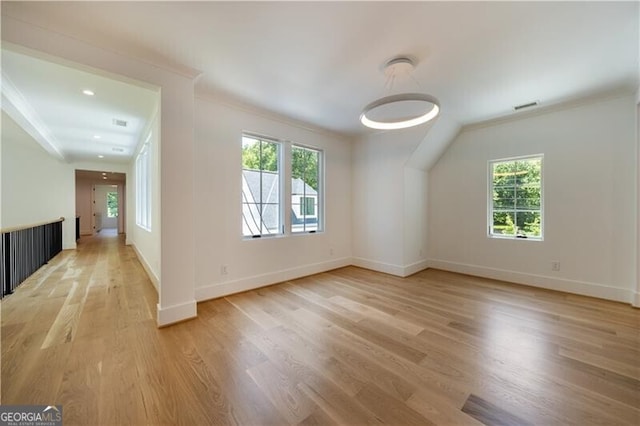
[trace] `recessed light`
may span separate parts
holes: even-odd
[[[93,138],[95,139],[99,139],[102,137],[99,135],[94,135]]]
[[[88,96],[94,96],[95,94],[92,90],[86,89],[82,91],[82,93]]]
[[[104,158],[104,155],[98,155],[98,158]]]

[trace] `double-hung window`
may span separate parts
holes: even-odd
[[[321,211],[320,207],[321,193],[321,162],[322,160],[321,151],[315,149],[294,145],[291,147],[291,155],[292,159],[291,166],[291,233],[304,232],[315,232],[321,230]]]
[[[488,217],[489,225],[489,236],[508,238],[520,238],[543,239],[543,155],[494,160],[489,162],[489,213]]]
[[[136,159],[136,220],[137,225],[147,230],[151,231],[151,169],[150,146],[148,142],[150,138],[150,135],[139,153]]]
[[[242,137],[242,229],[244,238],[259,238],[264,236],[283,235],[318,232],[322,230],[322,174],[323,160],[322,151],[312,148],[245,133]]]
[[[244,237],[255,237],[282,234],[284,230],[282,224],[282,182],[281,168],[283,144],[277,141],[244,134],[242,140],[242,189],[243,233]]]

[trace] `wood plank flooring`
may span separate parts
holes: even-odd
[[[405,279],[350,267],[199,304],[197,319],[159,330],[155,323],[157,295],[130,247],[124,247],[122,237],[83,237],[77,251],[62,252],[1,303],[1,404],[63,404],[64,425],[227,424],[258,425],[310,424],[481,425],[579,425],[640,424],[640,311],[627,305],[429,269]]]

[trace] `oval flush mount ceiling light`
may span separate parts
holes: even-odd
[[[391,130],[412,127],[428,122],[439,114],[440,108],[438,100],[434,97],[426,94],[414,93],[405,93],[384,97],[372,102],[365,107],[359,117],[362,124],[372,129]],[[386,62],[383,73],[387,76],[387,85],[394,82],[396,77],[408,76],[415,67],[411,58],[399,57]]]

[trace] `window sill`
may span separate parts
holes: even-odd
[[[306,231],[304,232],[293,232],[285,234],[264,235],[255,237],[251,236],[243,236],[242,239],[244,241],[255,241],[266,240],[287,238],[292,237],[314,235],[319,234],[323,234],[325,231]]]
[[[528,241],[534,241],[539,242],[544,241],[544,237],[522,237],[510,236],[492,235],[488,235],[488,238],[492,239],[503,240],[507,240]]]
[[[302,231],[300,232],[293,232],[289,235],[294,236],[304,236],[313,235],[322,234],[325,232],[323,231],[306,231],[302,232]]]

